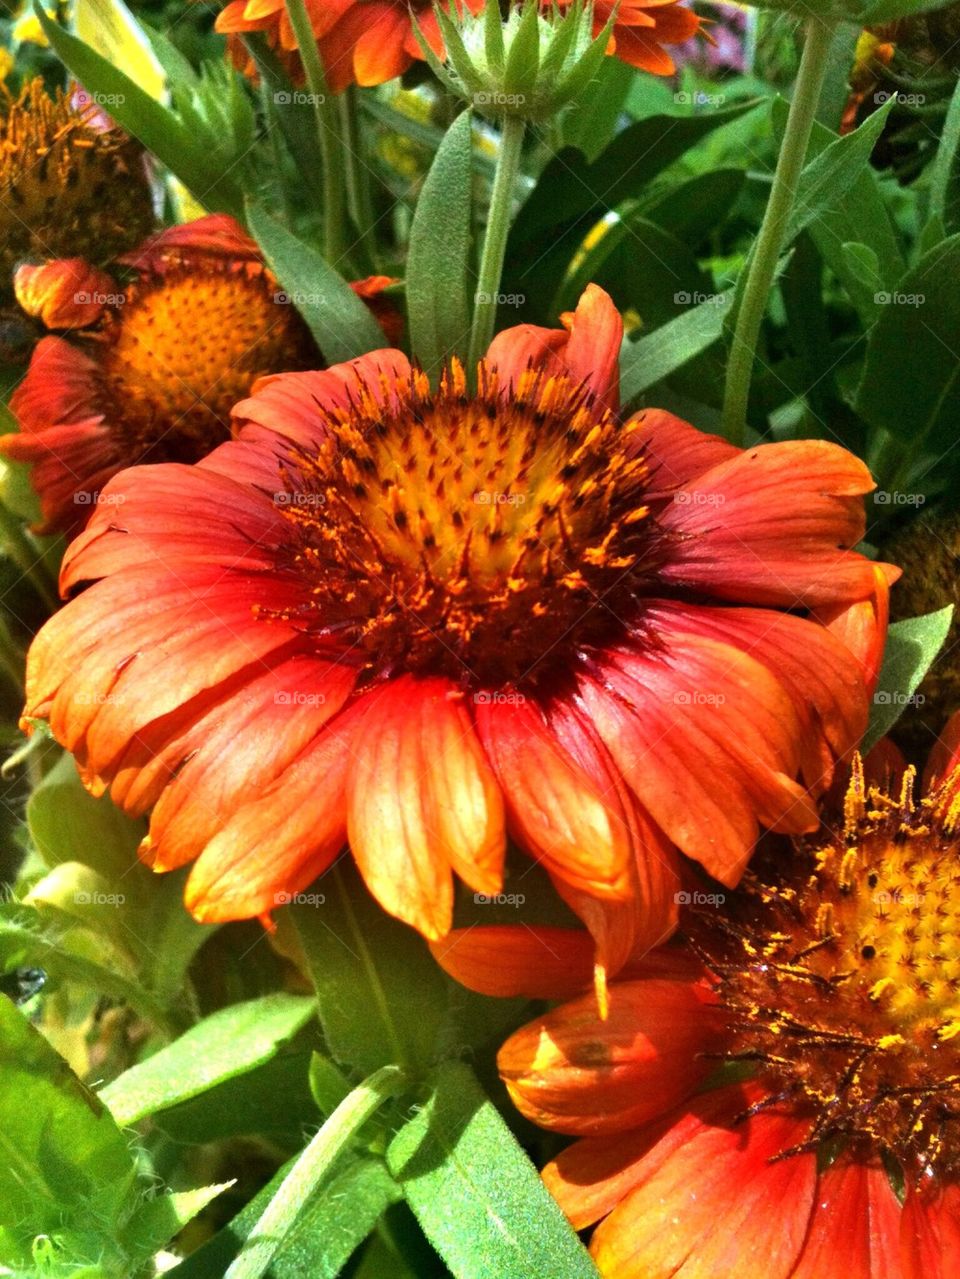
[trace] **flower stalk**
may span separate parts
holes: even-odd
[[[769,198],[752,257],[747,266],[746,282],[735,326],[728,365],[723,410],[723,433],[732,443],[742,446],[744,442],[750,391],[760,330],[804,163],[828,62],[828,54],[837,23],[812,15],[807,22],[803,53]]]
[[[493,183],[487,226],[482,250],[468,354],[468,368],[473,370],[487,348],[493,335],[501,280],[511,219],[512,206],[520,164],[526,124],[522,117],[509,115],[504,118],[500,148]]]

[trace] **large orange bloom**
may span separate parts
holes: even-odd
[[[206,921],[260,915],[325,871],[347,840],[372,892],[387,909],[435,939],[450,929],[454,871],[479,893],[500,890],[507,830],[550,874],[601,939],[606,967],[615,968],[641,935],[653,941],[671,927],[678,881],[675,845],[729,884],[741,877],[761,824],[788,832],[812,830],[818,818],[811,797],[862,733],[868,709],[860,657],[873,668],[883,638],[884,575],[851,548],[862,537],[869,473],[855,457],[829,442],[778,443],[742,451],[655,409],[618,420],[617,366],[623,325],[608,296],[591,285],[563,331],[520,326],[495,337],[471,393],[457,365],[435,391],[399,350],[381,350],[323,371],[265,377],[234,411],[239,434],[194,467],[170,464],[128,470],[111,480],[88,527],[67,552],[61,585],[67,594],[94,582],[45,626],[30,651],[27,717],[45,717],[89,779],[132,814],[154,810],[144,855],[160,870],[197,859],[186,891],[189,908]]]
[[[960,769],[942,753],[942,781],[916,802],[911,769],[895,785],[869,786],[856,766],[840,823],[797,849],[796,859],[757,859],[740,889],[719,903],[702,893],[680,922],[690,944],[661,950],[627,967],[609,989],[609,1015],[603,1020],[590,993],[560,1006],[513,1035],[499,1053],[499,1069],[519,1110],[541,1126],[580,1138],[546,1167],[543,1178],[577,1229],[597,1225],[590,1248],[605,1279],[939,1279],[960,1275]],[[448,939],[445,965],[477,990],[552,996],[590,981],[585,939],[556,930],[477,929]],[[501,970],[494,978],[488,958],[495,942]]]
[[[127,466],[147,462],[197,460],[230,436],[230,410],[262,373],[315,367],[322,358],[302,320],[263,263],[255,244],[227,215],[212,215],[161,231],[119,262],[137,273],[131,284],[76,257],[20,268],[15,281],[21,306],[58,334],[43,337],[36,346],[26,375],[10,400],[21,432],[0,438],[0,454],[33,464],[32,480],[40,498],[44,531],[73,531],[86,521],[108,479]],[[361,291],[387,283],[380,277],[353,286]]]
[[[368,86],[384,83],[401,75],[423,53],[414,28],[414,20],[438,57],[444,57],[443,42],[431,0],[312,0],[307,0],[307,9],[332,91],[339,91],[351,83]],[[594,34],[601,32],[616,9],[616,21],[610,52],[636,67],[664,76],[673,72],[675,65],[663,46],[682,43],[700,30],[700,18],[676,0],[626,0],[618,6],[603,0],[594,7]],[[290,75],[299,82],[302,78],[296,41],[283,0],[230,0],[217,18],[216,29],[235,39],[244,33],[263,32],[283,57]],[[241,45],[234,43],[231,50],[241,65],[253,70]],[[462,0],[470,11],[478,14],[484,7],[483,0]],[[460,3],[443,6],[455,12]],[[552,11],[552,3],[544,2],[544,11]]]

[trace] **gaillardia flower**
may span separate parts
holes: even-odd
[[[590,994],[560,1006],[511,1036],[499,1054],[499,1068],[520,1111],[547,1128],[580,1138],[544,1169],[545,1181],[578,1230],[598,1222],[590,1249],[606,1279],[948,1279],[960,1273],[960,772],[955,752],[938,782],[917,801],[912,767],[895,783],[869,787],[857,758],[840,823],[797,845],[795,858],[758,857],[732,894],[693,894],[679,925],[687,943],[635,962],[609,989],[609,1017],[602,1021]],[[549,938],[551,982],[536,977],[536,946],[525,936],[507,962],[530,989],[556,994],[564,949],[570,951],[566,981],[587,976],[582,954],[555,930]],[[465,936],[456,966],[472,985],[487,986],[486,939]],[[511,955],[510,940],[499,930],[500,955]]]
[[[62,90],[50,95],[39,77],[25,85],[19,95],[0,101],[0,291],[8,293],[14,269],[21,260],[83,255],[96,262],[106,261],[137,243],[154,225],[153,207],[140,145],[117,129],[103,127],[93,102],[79,107]]]
[[[168,463],[125,471],[105,486],[102,503],[65,558],[61,587],[68,594],[92,582],[41,631],[30,653],[26,717],[46,717],[56,738],[74,752],[86,779],[132,813],[153,812],[144,854],[159,870],[196,860],[185,892],[191,910],[206,921],[260,915],[327,869],[347,841],[371,890],[385,908],[435,939],[450,929],[454,872],[482,894],[500,890],[507,832],[544,866],[601,939],[610,970],[641,935],[669,930],[678,875],[674,844],[728,884],[739,880],[762,824],[789,833],[816,828],[812,798],[866,725],[865,675],[882,643],[885,575],[851,548],[861,538],[869,473],[855,457],[828,442],[774,443],[742,451],[655,409],[619,420],[617,383],[622,323],[607,294],[591,285],[563,331],[521,326],[497,335],[476,372],[475,392],[455,362],[435,389],[399,350],[381,350],[327,370],[265,377],[234,411],[238,436],[192,467]]]
[[[53,329],[70,333],[45,336],[37,343],[26,375],[10,400],[21,433],[1,437],[0,453],[33,464],[32,479],[41,501],[44,532],[76,529],[86,521],[106,480],[124,467],[144,462],[197,460],[230,436],[230,411],[262,373],[316,366],[320,356],[305,325],[264,265],[253,242],[227,215],[214,215],[160,232],[120,262],[137,274],[129,284],[77,257],[21,268],[16,275],[17,295],[24,309]]]

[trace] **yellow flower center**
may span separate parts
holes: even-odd
[[[108,312],[103,329],[91,336],[103,344],[102,363],[107,419],[135,461],[175,460],[193,462],[230,436],[230,409],[248,394],[255,379],[261,374],[307,368],[317,362],[316,350],[294,307],[274,300],[272,278],[258,265],[189,262],[168,269],[164,277],[144,278],[118,292],[119,302]]]
[[[636,427],[623,426],[579,385],[530,370],[511,394],[504,394],[495,372],[481,364],[477,394],[468,394],[463,369],[455,364],[433,393],[423,373],[392,389],[398,407],[384,410],[365,387],[358,387],[350,410],[325,413],[329,441],[316,452],[295,454],[283,470],[283,488],[274,498],[293,528],[287,567],[307,584],[309,597],[296,619],[318,637],[344,648],[371,674],[401,669],[446,673],[465,684],[535,680],[574,644],[581,649],[624,626],[655,569],[655,548],[644,498],[648,467],[634,447]]]
[[[76,110],[62,92],[51,98],[39,78],[26,85],[18,97],[0,105],[0,288],[8,291],[14,268],[23,260],[83,256],[95,262],[108,261],[148,235],[154,223],[152,203],[139,145],[118,130],[102,130],[89,123],[90,109]]]
[[[757,1062],[774,1095],[790,1095],[811,1111],[814,1141],[835,1137],[866,1143],[910,1168],[960,1168],[960,804],[949,784],[918,802],[914,800],[911,769],[897,798],[864,786],[861,768],[856,767],[848,794],[843,831],[799,849],[789,864],[769,858],[748,875],[727,914],[700,912],[690,923],[690,935],[720,979],[719,996],[731,1015],[735,1058]]]

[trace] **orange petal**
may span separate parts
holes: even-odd
[[[121,288],[112,277],[80,257],[47,262],[41,265],[22,265],[14,275],[14,288],[19,305],[30,315],[38,318],[50,329],[82,329],[95,323],[113,299],[122,298]]]
[[[953,1180],[938,1186],[934,1183],[908,1186],[902,1214],[900,1239],[903,1279],[955,1279],[960,1272],[960,1185]]]
[[[589,934],[577,930],[552,927],[502,925],[454,929],[444,938],[429,944],[434,957],[449,975],[471,990],[495,997],[561,998],[581,991],[589,986],[593,975],[594,947]]]
[[[899,1252],[900,1206],[882,1166],[863,1164],[841,1156],[820,1176],[808,1233],[796,1268],[790,1279],[900,1279]]]

